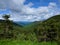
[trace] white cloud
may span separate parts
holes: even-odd
[[[25,5],[24,6],[24,2],[27,0],[0,0],[0,5],[3,5],[1,6],[0,7],[0,9],[5,9],[9,8],[10,10],[11,18],[9,18],[15,21],[37,21],[49,18],[50,17],[57,14],[60,14],[60,11],[57,10],[59,10],[56,3],[51,2],[47,5],[49,6],[40,6],[37,8],[31,7],[34,5],[31,1],[29,4]]]
[[[56,3],[51,3],[53,2],[49,3],[49,6],[53,6],[53,7],[57,6]]]
[[[26,6],[30,7],[34,5],[31,1],[29,4],[25,5]]]

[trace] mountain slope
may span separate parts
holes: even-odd
[[[24,29],[26,29],[30,31],[30,32],[34,32],[36,35],[38,40],[41,41],[43,41],[41,39],[48,41],[49,39],[49,41],[56,40],[57,41],[58,40],[59,42],[60,38],[59,35],[60,37],[60,15],[55,15],[57,16],[54,16],[48,19],[41,22],[42,21],[34,22],[31,24],[24,27]],[[58,38],[57,39],[57,37],[58,37]]]
[[[20,25],[14,22],[11,23],[15,26],[19,26],[22,27],[22,25]],[[0,23],[4,23],[5,20],[0,19]]]
[[[41,22],[41,21],[31,23],[31,24],[24,27],[24,28],[32,31],[33,30],[34,32],[34,29],[37,33],[38,30],[38,33],[40,29],[40,31],[44,31],[55,30],[57,31],[58,30],[59,35],[60,33],[60,15],[55,15],[57,16],[54,16],[48,19]]]
[[[16,30],[22,30],[20,29],[24,26],[21,25],[18,25],[17,23],[11,21],[9,24],[11,27],[12,26],[13,29],[12,30],[18,31]],[[5,27],[5,20],[1,20],[0,18],[0,33],[3,32],[3,31]],[[10,24],[11,22],[11,25]],[[10,29],[10,30],[11,30],[12,29]]]
[[[60,15],[55,15],[57,16],[54,16],[46,20],[42,21],[37,21],[23,27],[22,27],[14,22],[12,22],[13,24],[12,23],[13,27],[12,34],[13,32],[12,36],[14,33],[14,37],[15,35],[18,39],[29,40],[27,39],[32,40],[33,39],[39,41],[53,41],[51,40],[55,41],[53,40],[57,41],[55,40],[60,40],[60,36],[59,38],[60,34],[60,22],[59,18],[60,20]],[[1,19],[0,24],[0,33],[4,30],[2,26],[5,26],[1,24],[5,21],[4,20],[2,21]],[[10,29],[9,31],[11,31]]]
[[[33,22],[28,22],[20,21],[16,21],[18,22],[14,22],[17,23],[19,25],[26,26],[24,25],[28,25]]]
[[[49,19],[42,21],[36,21],[32,23],[29,25],[28,25],[24,27],[32,26],[33,25],[37,27],[37,25],[44,24],[42,23],[47,23],[46,26],[48,23],[52,23],[53,21],[53,23],[57,22],[55,23],[59,22],[60,24],[60,15],[55,15],[57,16],[50,17]]]

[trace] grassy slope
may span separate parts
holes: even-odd
[[[26,41],[14,40],[0,40],[0,45],[57,45],[57,43],[55,42],[50,43],[52,42],[39,42],[41,43],[38,42]]]

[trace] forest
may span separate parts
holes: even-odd
[[[0,19],[0,45],[5,45],[5,44],[8,45],[18,45],[16,44],[21,45],[19,44],[24,45],[59,45],[60,41],[60,15],[57,15],[49,18],[49,19],[41,21],[36,21],[31,23],[31,24],[24,26],[20,25],[16,23],[12,20],[8,19],[10,18],[10,15],[5,14],[3,17],[2,15],[3,19]],[[4,44],[2,44],[2,43],[3,43]]]

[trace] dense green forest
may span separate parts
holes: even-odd
[[[29,40],[35,42],[44,42],[42,41],[49,42],[49,41],[54,42],[52,41],[60,42],[60,15],[57,15],[52,17],[48,19],[43,21],[39,21],[33,22],[30,24],[25,26],[19,25],[14,22],[10,20],[9,21],[10,15],[5,15],[1,17],[5,18],[4,19],[3,21],[1,18],[0,23],[0,39],[2,40],[3,39],[7,39],[20,40],[25,40],[25,41]]]
[[[33,22],[33,23],[29,25],[24,27],[26,29],[30,31],[31,33],[31,30],[33,34],[33,31],[36,36],[38,41],[56,41],[60,40],[59,37],[60,39],[60,28],[58,27],[60,27],[59,23],[60,25],[60,21],[59,18],[60,20],[60,15],[56,15],[58,16],[54,16],[48,19],[43,21]]]

